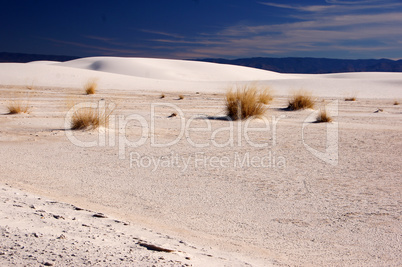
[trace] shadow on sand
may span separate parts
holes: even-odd
[[[211,120],[228,121],[234,121],[228,116],[201,116],[196,119],[205,120]]]

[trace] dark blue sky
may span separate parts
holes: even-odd
[[[402,58],[402,0],[216,0],[117,0],[113,1],[99,0],[0,0],[0,52],[10,52],[83,56],[118,56],[180,58],[202,58],[211,57],[230,58],[253,57],[287,57],[292,56],[305,57],[352,58],[385,58],[398,59]]]

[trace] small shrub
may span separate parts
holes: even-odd
[[[321,109],[316,119],[316,122],[332,122],[332,118],[329,115],[325,109]]]
[[[34,82],[30,83],[32,84],[26,86],[27,89],[29,90],[33,90],[34,88]]]
[[[179,100],[185,99],[184,98],[184,96],[183,95],[179,95]]]
[[[165,98],[165,94],[162,93],[160,97],[161,99]]]
[[[71,124],[71,128],[72,130],[95,129],[101,126],[103,126],[107,127],[108,125],[110,115],[112,112],[112,110],[99,111],[99,109],[97,108],[80,108],[73,113]]]
[[[295,93],[294,94],[290,100],[287,108],[290,110],[297,110],[310,108],[314,108],[314,100],[312,96],[311,97],[311,93],[303,91],[299,91]]]
[[[28,101],[16,100],[11,102],[7,105],[8,111],[9,109],[9,114],[13,114],[28,113],[30,112],[30,109]]]
[[[267,109],[264,105],[260,100],[260,95],[256,87],[251,86],[244,86],[243,88],[239,88],[236,90],[228,90],[225,97],[226,112],[227,116],[233,120],[237,120],[246,119],[252,117],[258,117],[264,115]]]
[[[347,97],[346,99],[345,97],[345,101],[356,101],[356,97]]]
[[[87,95],[94,94],[96,93],[96,90],[98,85],[96,80],[92,80],[90,81],[89,81],[85,84],[84,88]]]
[[[399,102],[398,101],[394,101],[393,105],[399,105]]]
[[[260,102],[267,105],[268,104],[273,101],[273,96],[271,90],[268,88],[266,88],[262,90],[259,94],[259,102]]]

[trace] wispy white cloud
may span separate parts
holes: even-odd
[[[361,0],[357,1],[347,0],[326,0],[323,5],[297,5],[279,4],[271,2],[258,2],[267,8],[281,8],[286,10],[282,13],[292,22],[275,24],[271,22],[263,23],[242,22],[212,31],[195,33],[190,35],[179,34],[172,32],[149,29],[137,29],[141,36],[142,41],[140,45],[135,42],[130,43],[111,38],[95,36],[86,36],[79,42],[70,42],[52,39],[48,40],[59,44],[85,48],[92,53],[111,55],[144,56],[149,55],[174,58],[237,57],[262,56],[271,56],[306,55],[318,52],[326,54],[336,51],[337,53],[370,55],[370,57],[384,57],[383,53],[390,51],[400,51],[395,53],[402,57],[400,47],[402,43],[402,2],[392,0]]]
[[[105,42],[110,42],[115,40],[113,38],[109,38],[101,36],[85,35],[84,37],[86,38],[95,40]]]
[[[326,10],[331,8],[331,6],[315,5],[306,6],[298,5],[279,4],[270,2],[258,2],[263,5],[281,8],[298,10],[301,11],[307,11],[314,12]]]
[[[193,40],[191,39],[174,40],[166,39],[152,39],[151,41],[163,43],[182,44],[202,45],[222,45],[226,43],[223,41],[216,41],[208,39],[200,38],[198,38]]]
[[[371,0],[361,1],[345,1],[331,0],[327,0],[328,5],[300,5],[279,4],[271,2],[259,2],[259,4],[274,7],[294,10],[302,12],[309,12],[313,13],[318,12],[341,13],[362,10],[370,10],[388,9],[393,8],[402,7],[402,2],[386,1]]]
[[[182,35],[177,34],[168,32],[157,31],[144,29],[139,30],[146,33],[150,33],[153,34],[166,36],[180,39],[184,38],[184,36]]]
[[[363,4],[379,2],[384,2],[381,0],[361,0],[351,1],[335,0],[326,0],[327,3],[334,4]]]
[[[50,42],[55,43],[61,45],[72,47],[77,47],[87,49],[88,54],[110,55],[120,55],[124,54],[128,56],[133,56],[140,55],[141,51],[134,49],[127,49],[115,47],[111,47],[108,45],[99,45],[101,44],[95,45],[89,44],[85,42],[75,42],[50,38],[42,38]]]
[[[241,23],[230,26],[213,33],[204,33],[180,42],[184,47],[177,55],[213,57],[231,57],[277,55],[285,55],[291,53],[311,53],[319,51],[343,51],[347,53],[376,53],[379,57],[388,51],[400,51],[399,47],[402,40],[402,32],[399,27],[402,23],[402,3],[391,0],[380,1],[374,0],[347,1],[333,0],[327,0],[327,5],[291,5],[268,2],[259,2],[263,5],[280,8],[289,9],[289,17],[295,22],[278,24],[250,24]],[[158,42],[174,43],[178,40],[163,40],[159,39]],[[186,47],[186,43],[192,45]]]

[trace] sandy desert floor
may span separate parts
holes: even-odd
[[[261,129],[244,134],[246,122],[231,122],[224,119],[224,97],[222,93],[155,91],[100,90],[94,95],[84,95],[81,88],[36,87],[30,90],[23,86],[0,86],[0,167],[0,215],[1,236],[0,265],[33,265],[42,264],[58,266],[92,264],[162,266],[190,265],[199,266],[400,266],[402,262],[401,192],[402,156],[402,105],[393,105],[394,99],[359,98],[355,101],[346,101],[342,98],[320,97],[317,101],[317,108],[338,99],[338,114],[332,124],[314,123],[309,118],[314,110],[286,111],[287,96],[277,95],[266,113],[268,123],[256,119],[246,126]],[[72,132],[65,130],[65,115],[70,105],[84,101],[114,103],[115,125],[104,131],[106,138],[96,130]],[[305,147],[325,152],[329,128],[337,126],[337,160],[329,165]],[[7,115],[6,104],[14,98],[27,99],[32,109],[29,114]],[[152,244],[174,252],[150,250],[140,244]],[[183,122],[191,128],[179,141]],[[94,147],[83,147],[76,144],[94,142]],[[124,127],[124,139],[118,137],[119,127]],[[144,143],[137,147],[130,147],[143,137]],[[108,218],[92,217],[97,213],[104,213]],[[178,101],[178,94],[184,94],[184,99]],[[144,132],[144,123],[150,128]],[[150,116],[153,106],[155,116]]]

